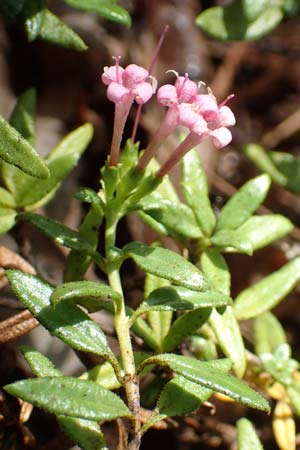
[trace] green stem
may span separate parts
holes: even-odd
[[[127,450],[138,450],[140,446],[141,436],[140,409],[140,397],[133,351],[131,341],[129,319],[126,314],[124,297],[120,277],[119,270],[114,263],[114,253],[113,249],[115,242],[116,227],[118,218],[116,216],[107,220],[105,243],[106,257],[108,262],[107,269],[107,274],[110,285],[113,289],[121,294],[122,299],[115,311],[115,328],[119,343],[122,362],[125,374],[124,373],[123,383],[125,390],[129,407],[133,414],[133,425],[130,431],[130,439]]]

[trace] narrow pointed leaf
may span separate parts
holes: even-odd
[[[182,160],[182,182],[183,192],[187,203],[193,211],[198,224],[205,235],[210,236],[216,224],[216,219],[209,198],[206,175],[201,163],[200,158],[196,150],[192,150],[186,154]]]
[[[45,8],[44,13],[43,22],[38,34],[38,38],[39,37],[51,43],[60,45],[64,47],[79,51],[83,51],[87,49],[87,46],[77,33],[76,33],[68,26],[55,15]]]
[[[173,310],[158,311],[153,309],[150,309],[147,314],[147,321],[151,328],[152,333],[159,345],[159,351],[163,350],[162,349],[163,341],[168,332],[170,328],[173,316]],[[169,286],[169,282],[164,279],[151,274],[147,273],[145,278],[144,295],[146,296],[151,294],[154,290]],[[135,320],[134,316],[130,319],[133,321]]]
[[[231,360],[233,365],[233,370],[240,379],[244,375],[246,368],[246,361],[245,348],[239,325],[235,317],[231,306],[227,306],[225,311],[221,313],[214,309],[210,315],[209,322],[216,336],[218,342],[225,356]]]
[[[48,217],[36,214],[30,213],[22,213],[18,215],[18,219],[23,220],[35,226],[39,230],[59,244],[70,248],[75,250],[84,251],[88,253],[94,253],[94,251],[86,241],[81,238],[80,234],[76,231],[69,228],[63,224],[59,222]]]
[[[9,190],[13,193],[17,205],[21,207],[26,207],[31,206],[31,209],[36,209],[37,206],[40,207],[50,200],[64,179],[77,164],[80,157],[87,147],[93,135],[93,129],[91,125],[87,123],[68,134],[46,158],[45,162],[50,172],[50,178],[38,181],[34,178],[23,173],[15,167],[6,164],[3,168],[2,172],[4,181]]]
[[[255,351],[257,355],[268,353],[272,354],[280,345],[287,343],[287,340],[283,329],[280,323],[276,317],[270,312],[266,312],[255,319],[253,323],[253,331]]]
[[[49,171],[38,154],[26,139],[2,117],[0,115],[0,159],[19,168],[23,171],[36,178],[44,179],[49,177]]]
[[[191,263],[178,254],[169,250],[159,247],[151,247],[139,242],[132,242],[124,247],[122,252],[125,257],[131,257],[140,268],[146,272],[168,280],[192,290],[199,291],[207,289],[204,278],[201,272]]]
[[[201,266],[206,278],[213,287],[218,291],[225,295],[230,296],[231,278],[229,269],[225,260],[221,253],[215,249],[207,249],[202,252],[201,257]]]
[[[156,193],[149,196],[137,205],[142,209],[143,213],[142,218],[146,215],[159,224],[167,231],[163,234],[176,238],[186,238],[195,239],[202,236],[202,232],[196,222],[193,212],[190,207],[189,207],[183,203],[177,202],[172,202],[168,200],[164,200],[161,196]],[[149,224],[151,227],[151,220]]]
[[[163,341],[163,350],[168,352],[173,350],[175,348],[189,336],[195,333],[203,324],[207,322],[211,312],[211,308],[199,308],[192,311],[187,312],[179,316],[172,325],[168,333]]]
[[[263,450],[263,447],[257,435],[254,427],[249,420],[245,418],[242,418],[237,421],[238,445],[238,450]]]
[[[35,89],[29,89],[20,96],[16,105],[11,115],[10,119],[10,123],[31,145],[35,145],[35,125],[36,103],[36,93]]]
[[[71,377],[48,377],[19,381],[4,387],[7,392],[37,406],[45,409],[55,414],[64,414],[73,417],[95,421],[106,420],[112,420],[118,417],[131,417],[131,413],[121,399],[115,394],[95,383],[91,381],[78,379]]]
[[[257,316],[273,308],[293,289],[300,279],[300,258],[298,257],[286,264],[282,268],[253,285],[240,293],[236,298],[233,306],[235,315],[237,319],[249,319]]]
[[[98,14],[106,19],[125,25],[129,28],[131,24],[131,20],[129,15],[127,11],[123,8],[117,4],[115,0],[63,0],[68,4],[73,7]]]
[[[142,365],[149,364],[156,364],[168,367],[178,374],[183,376],[189,380],[214,391],[219,392],[237,401],[245,404],[251,407],[263,410],[269,412],[270,408],[268,402],[259,394],[243,382],[229,375],[223,370],[221,370],[215,366],[215,361],[206,362],[202,361],[198,361],[191,358],[173,354],[164,354],[148,358]]]
[[[90,281],[77,281],[65,283],[54,290],[52,294],[50,299],[53,306],[55,306],[60,302],[66,300],[71,299],[76,301],[76,298],[85,297],[95,297],[100,299],[103,298],[110,300],[110,299],[117,302],[119,301],[121,297],[119,293],[115,291],[107,285],[101,283]]]
[[[171,286],[159,288],[151,292],[145,300],[140,306],[134,315],[136,317],[150,310],[157,311],[176,311],[193,309],[197,308],[216,307],[227,305],[232,303],[230,297],[223,295],[216,291],[212,291],[198,292],[189,290],[182,287]]]
[[[233,369],[236,375],[241,378],[245,372],[246,366],[245,349],[239,325],[236,320],[231,306],[227,306],[224,312],[213,310],[209,318],[209,322],[214,332],[218,342],[223,352],[233,363]],[[229,295],[230,293],[230,273],[225,260],[221,254],[216,249],[206,249],[201,256],[201,266],[206,277],[210,284],[223,293]]]
[[[49,332],[63,341],[75,349],[94,353],[110,359],[113,356],[104,334],[98,325],[86,314],[74,304],[67,301],[61,302],[55,309],[51,307],[50,298],[53,292],[53,288],[48,284],[42,281],[35,276],[29,275],[17,270],[7,270],[7,276],[13,290],[20,300]]]
[[[52,362],[45,356],[33,348],[29,346],[21,346],[21,350],[23,354],[33,373],[39,377],[59,377],[64,375],[60,370],[56,368]]]
[[[264,200],[270,187],[270,179],[268,175],[264,174],[252,179],[246,183],[232,196],[221,210],[217,221],[216,230],[227,229],[236,229],[246,221],[256,210],[260,206]]]
[[[152,427],[155,423],[168,417],[184,415],[194,411],[212,395],[213,391],[210,390],[190,381],[185,378],[180,376],[176,376],[164,386],[159,398],[154,414],[149,419],[143,427],[143,432]]]
[[[68,436],[76,443],[80,445],[83,450],[108,450],[105,444],[104,438],[97,422],[89,420],[58,415],[57,418],[59,424]],[[31,347],[23,346],[22,351],[26,360],[34,373],[40,377],[62,377],[63,373],[56,368],[49,359]]]
[[[271,215],[257,216],[252,216],[240,227],[238,231],[240,236],[246,241],[250,241],[254,252],[255,251],[268,245],[272,242],[282,237],[292,231],[293,227],[294,227],[291,221],[282,215],[270,214]]]

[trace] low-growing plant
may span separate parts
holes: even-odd
[[[158,103],[168,108],[160,126],[143,152],[134,138],[141,106],[153,96],[156,82],[149,71],[134,64],[121,68],[118,57],[115,64],[104,69],[102,80],[107,87],[107,97],[115,103],[115,122],[110,154],[101,172],[99,192],[84,187],[75,196],[90,206],[78,232],[48,217],[30,212],[37,204],[42,204],[53,194],[63,177],[57,166],[63,171],[68,164],[62,159],[56,167],[55,151],[46,160],[51,177],[38,183],[13,167],[4,165],[2,176],[16,204],[26,210],[18,215],[18,219],[30,223],[57,243],[71,249],[64,273],[64,284],[53,287],[38,277],[15,270],[7,270],[7,276],[12,289],[37,320],[52,334],[76,350],[101,356],[104,362],[83,373],[79,378],[66,376],[44,356],[30,347],[23,347],[22,351],[36,378],[20,381],[4,386],[7,392],[55,414],[62,429],[84,450],[98,450],[107,448],[99,423],[121,418],[123,448],[137,450],[146,431],[168,417],[185,415],[196,410],[213,395],[221,394],[247,406],[269,412],[270,407],[266,399],[241,378],[249,381],[270,396],[271,383],[283,385],[285,406],[290,399],[297,415],[300,410],[292,399],[294,390],[299,397],[298,364],[290,358],[290,352],[279,326],[273,336],[274,318],[269,311],[289,293],[300,279],[300,258],[293,259],[280,269],[241,292],[233,302],[231,295],[231,274],[224,255],[234,252],[249,255],[291,232],[293,225],[288,219],[278,214],[256,215],[256,211],[263,202],[270,188],[270,177],[264,174],[250,180],[239,189],[216,215],[210,202],[205,172],[195,147],[209,137],[218,149],[232,141],[229,126],[235,125],[235,118],[226,101],[218,105],[212,92],[205,87],[177,74],[175,84],[162,85],[157,92]],[[166,249],[159,240],[151,245],[140,242],[129,242],[121,249],[115,244],[119,221],[133,212],[160,234],[175,239],[182,254]],[[127,259],[131,259],[145,274],[144,296],[136,310],[127,306],[120,270]],[[115,332],[119,343],[119,354],[114,354],[102,329],[87,313],[104,310],[113,315]],[[182,126],[187,132],[177,147],[161,167],[154,159],[158,149],[169,135]],[[244,417],[238,423],[238,444],[240,449],[262,448],[251,423]],[[84,148],[91,135],[89,124],[77,131],[60,157],[72,154],[77,162],[78,148]],[[246,350],[239,323],[243,319],[254,319],[255,355]],[[124,126],[134,100],[139,104],[133,135],[120,152]],[[180,160],[182,171],[182,189],[185,201],[181,202],[167,174]],[[106,277],[107,283],[82,280],[92,261]],[[149,409],[146,420],[141,421],[141,407]],[[99,250],[99,238],[104,242],[104,251]],[[285,362],[283,368],[279,363],[283,354]],[[76,133],[84,134],[83,144]],[[32,119],[28,107],[25,113]]]

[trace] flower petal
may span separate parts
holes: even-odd
[[[153,88],[151,84],[147,82],[142,82],[144,83],[139,83],[131,92],[136,95],[135,96],[135,101],[139,104],[143,104],[145,103],[152,97],[153,93]]]
[[[177,91],[177,93],[178,99],[180,103],[190,103],[194,98],[197,94],[198,90],[198,88],[197,84],[189,79],[187,75],[184,77],[178,77],[175,83],[175,87]]]
[[[161,86],[158,90],[157,95],[157,99],[159,103],[161,105],[170,107],[175,105],[178,103],[177,92],[175,86],[170,84],[168,84]]]
[[[116,82],[112,82],[108,85],[107,92],[107,96],[109,100],[115,103],[117,103],[123,101],[130,93],[129,89],[128,89],[121,84]]]
[[[220,121],[221,125],[226,127],[235,125],[236,121],[235,117],[233,113],[230,108],[226,106],[222,106],[219,110]]]
[[[232,140],[232,136],[231,131],[224,127],[220,127],[220,128],[213,130],[210,134],[211,137],[216,148],[222,148],[229,144]]]
[[[104,71],[101,77],[102,82],[106,85],[110,85],[112,81],[113,82],[116,82],[122,84],[122,75],[124,71],[122,67],[118,65],[113,65],[115,66],[106,67],[105,66]]]
[[[122,76],[123,82],[126,87],[130,89],[133,88],[137,87],[138,84],[144,82],[147,78],[149,76],[149,72],[145,69],[142,67],[135,64],[129,64],[125,69]]]

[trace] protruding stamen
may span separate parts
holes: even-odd
[[[218,107],[219,109],[226,104],[229,100],[235,96],[234,94],[231,94],[227,96],[225,100],[218,105]]]
[[[166,25],[163,31],[156,47],[151,61],[148,69],[149,75],[151,75],[153,68],[158,56],[160,50],[166,35],[169,29],[169,25]],[[132,132],[131,141],[133,142],[135,141],[137,129],[141,114],[142,106],[142,104],[139,104],[137,109],[135,118]],[[154,83],[152,83],[152,84],[154,88]],[[156,85],[155,88],[154,93],[156,90]]]
[[[149,74],[151,74],[155,63],[156,61],[160,50],[166,35],[169,29],[169,25],[166,25],[163,31],[156,47],[151,61],[148,70]]]

